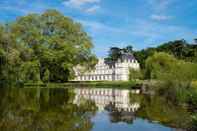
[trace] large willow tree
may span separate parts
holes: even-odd
[[[5,30],[7,34],[9,34],[8,39],[13,41],[9,43],[13,45],[17,45],[17,48],[12,49],[17,50],[16,54],[12,56],[18,57],[17,60],[20,60],[20,68],[16,70],[19,72],[16,75],[18,80],[31,80],[46,79],[45,74],[46,70],[50,81],[55,82],[63,82],[73,78],[73,67],[80,65],[88,67],[92,67],[96,62],[96,57],[92,54],[91,49],[94,48],[90,38],[79,23],[74,22],[73,20],[54,10],[48,10],[42,14],[31,14],[19,18],[14,22],[7,26]],[[6,50],[1,49],[0,51],[3,60]],[[9,51],[11,52],[7,52],[7,56],[4,58],[9,58],[9,54],[14,51]],[[8,72],[7,75],[11,75]]]
[[[196,107],[197,99],[196,100],[197,93],[195,87],[193,89],[192,82],[193,80],[194,82],[197,78],[197,65],[196,63],[188,62],[181,60],[176,59],[173,55],[170,55],[166,53],[160,52],[158,52],[153,55],[146,60],[145,77],[148,79],[154,79],[160,82],[155,88],[159,94],[165,96],[168,100],[172,101],[177,104],[181,104],[184,103],[192,105],[196,105],[193,107]]]

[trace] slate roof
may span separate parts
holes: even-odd
[[[123,53],[121,59],[123,60],[127,59],[132,60],[136,60],[133,54],[128,53],[124,53],[124,55]]]

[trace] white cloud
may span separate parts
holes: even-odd
[[[151,7],[151,8],[153,12],[150,16],[150,18],[154,20],[159,21],[170,20],[168,19],[173,18],[169,15],[168,14],[168,10],[171,6],[175,4],[175,2],[178,2],[175,0],[149,0],[148,2]]]
[[[130,21],[128,25],[124,26],[113,26],[110,24],[106,24],[102,22],[87,20],[80,20],[76,20],[79,22],[84,26],[86,30],[93,39],[94,42],[96,39],[96,44],[95,49],[96,47],[97,54],[106,54],[106,50],[104,49],[108,49],[110,45],[111,46],[123,46],[119,44],[122,43],[125,45],[124,43],[128,44],[129,42],[134,43],[138,43],[134,46],[138,49],[139,49],[147,47],[152,47],[164,42],[166,42],[172,40],[181,39],[185,39],[191,41],[196,36],[197,32],[197,30],[189,28],[186,26],[180,26],[172,24],[167,24],[146,20],[142,19],[138,19],[135,21]],[[107,41],[107,43],[103,43]]]
[[[132,31],[130,35],[134,37],[140,37],[143,42],[141,43],[144,43],[148,45],[150,45],[150,44],[154,46],[156,44],[163,43],[161,42],[166,42],[170,40],[183,39],[190,40],[194,38],[195,38],[195,33],[196,35],[197,31],[194,32],[194,30],[187,27],[174,25],[173,24],[169,25],[163,24],[160,23],[147,21],[139,20],[138,22],[131,27],[130,28]]]
[[[95,5],[85,10],[85,12],[90,13],[94,13],[101,7],[97,5]]]
[[[64,5],[68,7],[69,7],[81,10],[82,11],[88,13],[94,13],[101,7],[99,6],[100,0],[67,0],[69,1],[64,1],[63,4]]]
[[[101,1],[99,0],[70,0],[63,2],[65,5],[74,7],[75,8],[79,8],[84,5],[87,4],[93,4],[98,3]]]
[[[171,16],[163,15],[153,14],[149,17],[151,17],[151,19],[158,21],[168,20],[172,17]]]
[[[0,4],[0,9],[6,10],[4,11],[6,12],[5,15],[8,12],[12,12],[17,14],[19,16],[25,15],[31,13],[41,13],[46,10],[51,8],[51,6],[47,4],[40,1],[36,1],[31,4],[28,7],[27,4],[30,4],[25,0],[22,0],[18,1],[13,2],[13,4],[12,4],[8,1],[1,3]]]
[[[173,0],[148,0],[149,3],[156,12],[164,11],[175,1]]]
[[[131,39],[140,38],[143,43],[150,44],[158,44],[157,42],[172,40],[185,38],[190,39],[194,38],[197,32],[192,32],[194,31],[189,28],[175,25],[168,25],[155,22],[147,21],[140,19],[141,20],[136,20],[136,22],[132,23],[125,27],[115,27],[99,22],[95,21],[81,20],[76,20],[79,22],[84,26],[85,26],[87,30],[93,38],[104,37],[108,36],[111,37],[111,36],[116,37],[121,36],[124,34],[126,36],[130,36]]]

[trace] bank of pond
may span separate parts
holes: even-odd
[[[65,131],[102,131],[100,130],[117,131],[121,130],[128,131],[134,130],[147,131],[151,131],[155,130],[160,131],[169,131],[173,130],[190,131],[195,131],[197,126],[196,119],[196,111],[186,106],[177,105],[163,97],[157,95],[139,94],[133,93],[131,89],[106,88],[72,87],[67,87],[61,88],[57,87],[51,88],[32,88],[28,87],[20,88],[0,88],[0,130],[31,131],[39,130],[44,131],[64,130]]]
[[[142,84],[142,81],[137,80],[135,81],[86,81],[82,82],[78,81],[71,81],[64,83],[24,83],[24,86],[29,87],[44,87],[51,88],[49,87],[53,88],[60,87],[66,87],[64,86],[69,87],[67,86],[72,87],[88,87],[93,88],[91,87],[98,88],[104,88],[102,87],[110,88],[110,87],[112,88],[127,89],[140,88]]]

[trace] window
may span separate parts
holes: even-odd
[[[86,76],[84,76],[84,80],[86,80]]]
[[[95,76],[95,80],[97,80],[97,76]]]

